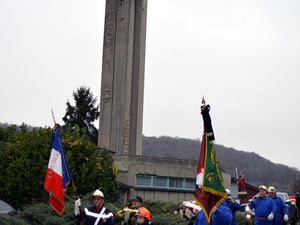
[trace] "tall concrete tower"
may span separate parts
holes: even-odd
[[[146,32],[147,0],[106,0],[104,37],[103,54],[102,71],[99,130],[98,147],[107,149],[114,152],[118,155],[141,155],[142,147],[142,133],[143,111],[145,54]]]

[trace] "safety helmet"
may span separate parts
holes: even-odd
[[[263,190],[267,191],[267,187],[264,185],[260,185],[259,188],[259,190]]]
[[[96,196],[104,198],[104,196],[103,192],[98,189],[93,193],[93,195],[91,196],[96,197]]]
[[[149,222],[151,219],[151,214],[149,210],[144,207],[140,207],[138,210],[138,212],[134,215],[137,216],[141,216],[148,220]]]
[[[195,209],[199,211],[201,210],[201,207],[198,205],[197,205],[195,201],[183,201],[181,205],[186,207],[189,208]]]
[[[273,193],[277,192],[276,191],[275,187],[273,186],[269,186],[267,191]]]
[[[231,195],[231,191],[229,189],[225,189],[225,191],[227,195]]]

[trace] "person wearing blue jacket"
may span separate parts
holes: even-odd
[[[208,223],[204,213],[203,210],[200,210],[197,215],[194,221],[194,225],[231,225],[232,221],[232,215],[231,211],[227,205],[225,201],[223,201],[212,214],[212,221],[210,224]]]
[[[225,201],[225,202],[230,209],[232,213],[233,218],[232,221],[231,225],[236,225],[236,222],[235,217],[236,211],[240,211],[241,207],[240,204],[231,197],[231,191],[228,189],[226,189],[226,193],[228,197],[227,198]]]
[[[281,225],[282,217],[286,223],[288,220],[288,209],[287,207],[281,198],[276,195],[276,192],[275,187],[271,186],[268,187],[268,192],[269,196],[275,203],[277,209],[274,215],[274,219],[270,222],[272,222],[272,225]]]
[[[267,196],[267,189],[265,185],[260,185],[259,190],[259,195],[258,197],[254,196],[254,198],[250,201],[248,205],[250,209],[255,209],[255,212],[254,225],[269,225],[273,224],[271,222],[273,219],[277,209],[275,203],[271,198]]]

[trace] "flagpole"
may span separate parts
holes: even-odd
[[[80,199],[80,197],[78,193],[77,194],[77,190],[74,182],[72,178],[70,182],[71,183],[73,191],[75,195],[75,199]],[[54,124],[54,129],[59,129],[60,127],[61,126],[57,123],[56,122],[53,110],[52,109],[51,107],[51,111]],[[81,222],[85,225],[86,225],[86,221],[84,220],[82,211],[81,206],[79,206],[80,218]],[[65,195],[69,200],[73,200],[74,202],[74,199],[73,199],[67,195]],[[61,146],[61,143],[60,144]],[[64,160],[64,157],[63,158]]]
[[[78,199],[79,199],[79,195],[78,195],[76,187],[74,183],[73,178],[70,183],[71,183],[73,191],[75,195],[75,198]],[[53,110],[51,107],[51,112],[54,124],[54,128],[56,129],[61,127],[60,126],[57,122],[56,124],[56,121]]]

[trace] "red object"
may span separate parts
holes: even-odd
[[[246,191],[246,188],[245,177],[243,173],[239,176],[238,181],[239,192]]]
[[[49,200],[49,202],[52,207],[58,214],[62,214],[64,210],[64,194],[62,177],[61,173],[61,166],[59,166],[60,168],[51,168],[50,166],[51,162],[55,161],[54,157],[55,153],[52,152],[56,151],[52,149],[48,167],[46,172],[46,176],[44,185],[44,189],[50,193]],[[56,154],[57,158],[57,161],[61,160],[61,158],[60,154]]]
[[[206,154],[205,154],[207,146],[206,143],[206,133],[204,132],[202,139],[198,164],[197,175],[196,185],[195,194],[195,200],[197,204],[201,206],[206,217],[209,222],[211,221],[212,214],[213,212],[213,208],[218,206],[221,202],[223,198],[222,196],[217,195],[207,192],[203,191],[199,186],[199,181],[202,186],[202,177],[204,173],[204,167]]]
[[[72,180],[71,177],[66,158],[65,157],[64,151],[62,147],[60,138],[59,129],[54,129],[52,132],[52,148],[45,179],[44,185],[44,189],[49,193],[49,202],[52,208],[60,215],[64,212],[64,191],[66,186],[68,182]]]
[[[292,195],[289,197],[291,202],[296,202],[296,199],[294,195]]]

